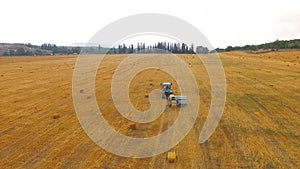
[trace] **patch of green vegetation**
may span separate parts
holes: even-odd
[[[266,166],[267,168],[274,169],[278,168],[276,164],[272,162],[268,162]]]
[[[285,126],[285,122],[284,121],[280,119],[276,119],[275,122],[280,128],[284,128]]]
[[[298,137],[298,136],[295,132],[291,131],[287,133],[287,135],[294,138]]]
[[[268,134],[269,134],[273,135],[278,133],[274,130],[270,128],[268,128],[264,131]]]
[[[277,40],[273,42],[257,45],[252,45],[238,46],[232,47],[234,46],[228,46],[228,47],[224,49],[218,48],[213,51],[215,51],[219,52],[230,51],[237,51],[242,50],[249,51],[267,50],[276,51],[280,49],[300,49],[300,39],[296,39],[292,40]]]
[[[222,159],[221,158],[217,158],[216,161],[218,167],[221,167]]]

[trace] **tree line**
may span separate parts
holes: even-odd
[[[8,48],[3,54],[5,56],[26,56],[43,55],[47,55],[66,54],[79,54],[81,50],[81,47],[74,47],[58,46],[54,44],[46,43],[45,43],[40,46],[36,45],[32,45],[31,43],[25,43],[27,44],[19,45],[19,44],[15,47]]]
[[[219,52],[230,51],[252,51],[265,50],[269,50],[276,51],[280,49],[300,49],[300,39],[296,39],[292,40],[277,40],[273,42],[261,44],[259,45],[252,45],[238,46],[232,47],[234,46],[228,46],[228,47],[224,49],[220,48],[215,49],[215,51]]]
[[[30,44],[30,43],[18,45],[17,47],[14,47],[4,52],[3,56],[23,56],[46,55],[54,55],[77,54],[83,53],[92,54],[103,54],[107,53],[111,54],[142,53],[177,53],[188,54],[195,53],[193,44],[190,46],[184,43],[159,42],[152,45],[147,45],[144,43],[138,43],[134,46],[133,44],[126,45],[126,44],[119,45],[115,47],[111,48],[103,47],[100,45],[96,46],[80,47],[74,47],[58,46],[55,44],[45,43],[39,46]]]
[[[216,52],[233,51],[270,51],[276,51],[280,49],[300,49],[300,39],[293,40],[277,40],[273,42],[257,45],[234,46],[229,46],[225,49],[217,48],[211,51],[207,47],[197,46],[195,50],[193,43],[190,46],[184,43],[158,42],[149,46],[144,43],[130,44],[128,45],[124,44],[116,46],[112,48],[103,47],[100,45],[96,46],[84,47],[78,47],[58,46],[54,44],[46,43],[39,46],[37,45],[33,45],[29,43],[25,44],[20,44],[12,45],[13,47],[5,49],[5,52],[0,55],[9,56],[23,56],[46,55],[59,55],[78,54],[82,53],[93,54],[103,54],[107,53],[112,54],[119,54],[142,53],[165,53],[188,54],[197,53],[204,54]]]
[[[83,48],[83,53],[94,54],[108,53],[113,54],[120,54],[141,53],[177,53],[188,54],[195,53],[193,44],[190,46],[184,43],[178,43],[162,42],[158,42],[152,45],[147,45],[144,43],[137,43],[135,47],[134,44],[125,45],[127,44],[122,44],[112,48],[104,48],[99,45],[98,47],[87,47]]]

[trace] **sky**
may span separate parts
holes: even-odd
[[[191,23],[205,35],[213,47],[241,46],[248,44],[259,44],[278,40],[300,39],[300,0],[271,1],[263,0],[199,0],[153,0],[149,1],[133,0],[109,0],[104,1],[98,0],[74,0],[70,1],[62,0],[1,0],[0,13],[1,18],[0,37],[0,43],[30,43],[38,45],[45,43],[51,43],[59,45],[68,45],[86,43],[99,30],[109,24],[121,18],[136,14],[147,13],[158,13],[172,15]],[[150,43],[154,40],[147,39]]]

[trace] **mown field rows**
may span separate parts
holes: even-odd
[[[260,54],[249,54],[241,52],[220,53],[226,75],[227,89],[227,95],[226,104],[223,116],[218,127],[210,139],[203,144],[198,144],[198,138],[209,109],[211,97],[209,79],[201,60],[194,55],[179,55],[190,67],[196,77],[200,92],[200,110],[195,125],[186,137],[172,149],[178,156],[177,163],[167,163],[165,153],[150,158],[134,159],[117,156],[107,152],[91,141],[79,124],[73,105],[72,94],[72,76],[77,56],[37,57],[0,57],[0,98],[0,168],[111,168],[252,168],[300,168],[300,108],[299,104],[300,96],[300,52],[283,52]],[[148,137],[156,135],[168,129],[177,117],[178,110],[169,108],[155,121],[145,124],[137,124],[137,130],[130,129],[132,122],[119,115],[111,98],[110,84],[114,71],[126,55],[108,55],[103,61],[99,67],[96,78],[96,99],[105,119],[119,132],[134,137]],[[174,78],[159,70],[149,69],[138,74],[131,83],[129,91],[131,101],[138,110],[147,110],[150,105],[145,95],[154,89],[159,89],[162,81],[173,81],[175,91],[179,94],[178,87]]]

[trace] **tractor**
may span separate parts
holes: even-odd
[[[163,82],[162,85],[162,90],[161,95],[162,99],[170,98],[169,97],[172,93],[173,95],[172,83],[170,82]]]

